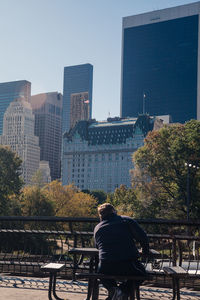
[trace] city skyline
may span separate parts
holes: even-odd
[[[79,0],[73,1],[65,1],[61,0],[58,2],[47,0],[40,1],[36,0],[30,0],[28,4],[23,0],[19,2],[9,0],[0,2],[0,22],[2,30],[1,69],[0,82],[7,82],[21,80],[26,80],[32,82],[32,95],[54,91],[63,92],[63,73],[64,67],[81,64],[89,63],[94,66],[93,109],[92,117],[98,120],[104,120],[109,116],[118,116],[120,112],[120,92],[121,70],[121,60],[122,18],[128,16],[165,8],[177,6],[192,3],[198,1],[180,0],[163,0],[161,4],[159,0],[148,1],[144,0],[138,1],[127,1],[125,6],[123,1],[117,3],[113,0],[107,1],[96,2],[89,0],[83,2]]]

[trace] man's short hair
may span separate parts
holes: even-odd
[[[105,203],[101,205],[98,208],[98,213],[100,218],[103,219],[104,219],[110,215],[114,214],[112,213],[116,214],[116,211],[114,207],[109,203]]]

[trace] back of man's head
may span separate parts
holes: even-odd
[[[101,205],[98,208],[98,213],[101,221],[102,220],[103,220],[114,214],[118,214],[117,213],[114,207],[109,203],[105,203]]]

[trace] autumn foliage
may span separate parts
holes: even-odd
[[[90,195],[84,193],[80,191],[73,185],[63,186],[60,182],[56,181],[52,181],[52,182],[44,187],[44,190],[47,197],[53,204],[54,206],[55,215],[57,216],[76,217],[89,217],[94,216],[95,213],[96,215],[96,208],[95,210],[97,204],[95,199]]]

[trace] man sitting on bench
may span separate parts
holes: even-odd
[[[96,246],[99,250],[99,260],[98,273],[109,275],[131,275],[142,276],[146,275],[145,268],[139,260],[139,253],[135,245],[135,241],[139,242],[142,248],[142,252],[144,256],[148,256],[149,250],[149,242],[146,234],[136,221],[127,216],[119,216],[113,206],[109,203],[104,203],[98,207],[98,212],[100,219],[100,223],[94,228],[94,237]],[[115,280],[107,279],[100,280],[103,285],[108,291],[108,296],[107,300],[123,299],[128,299],[128,295],[131,287],[132,281],[123,282],[118,288]],[[141,285],[141,282],[137,283]]]

